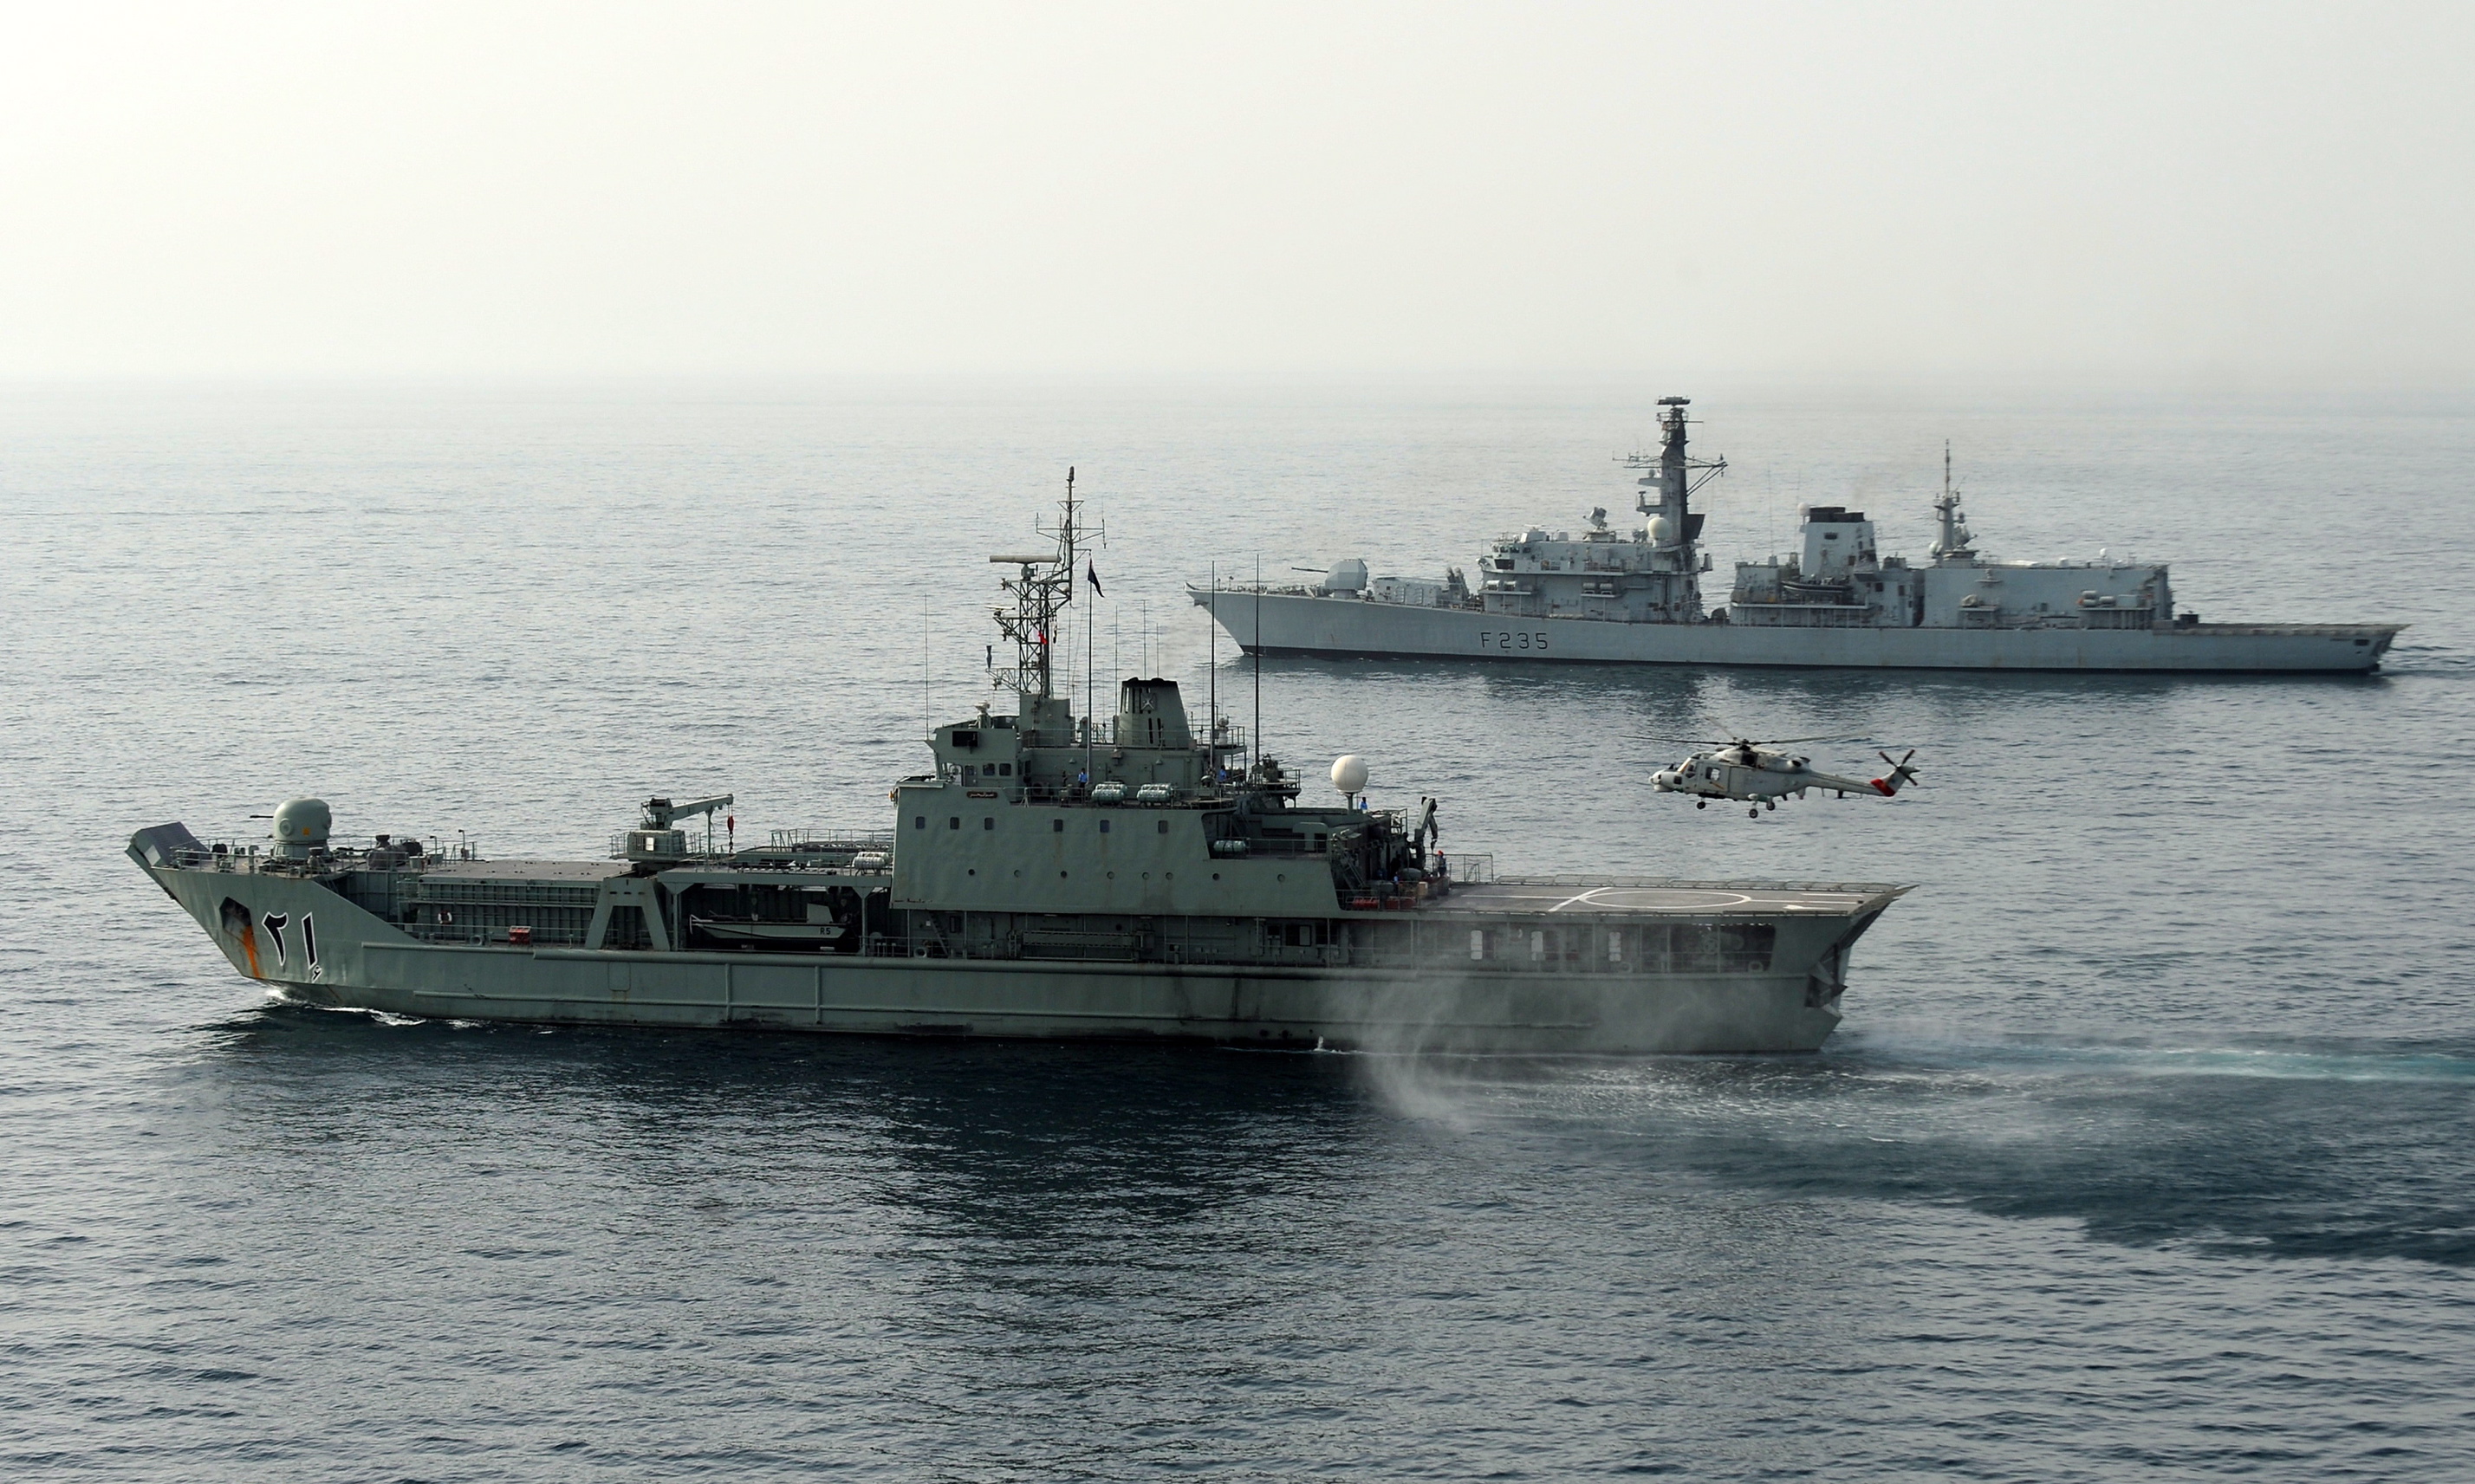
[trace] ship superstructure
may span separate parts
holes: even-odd
[[[1626,460],[1641,473],[1635,509],[1648,519],[1628,532],[1610,528],[1605,508],[1594,509],[1582,532],[1532,529],[1497,540],[1480,559],[1475,582],[1452,569],[1439,584],[1368,575],[1362,558],[1340,560],[1320,585],[1188,589],[1246,650],[1280,654],[1875,668],[2272,671],[2363,671],[2375,668],[2402,625],[2202,623],[2195,612],[2178,612],[2167,566],[2121,561],[1997,561],[1977,552],[1946,461],[1935,540],[1924,564],[1878,552],[1875,524],[1864,512],[1831,504],[1802,510],[1799,551],[1738,565],[1725,603],[1705,609],[1701,578],[1713,565],[1700,545],[1704,516],[1690,509],[1690,496],[1728,465],[1688,455],[1687,398],[1662,398],[1660,451]]]
[[[325,803],[302,798],[279,808],[272,841],[206,844],[178,823],[138,831],[129,850],[242,972],[311,1003],[464,1018],[933,1035],[1184,1038],[1240,1044],[1530,1052],[1786,1051],[1817,1048],[1838,1019],[1851,944],[1904,888],[1868,883],[1694,882],[1637,877],[1500,879],[1488,858],[1446,851],[1435,800],[1373,808],[1354,759],[1336,769],[1336,798],[1311,804],[1302,782],[1213,708],[1198,723],[1170,679],[1123,678],[1113,718],[1076,717],[1060,685],[1055,650],[1075,596],[1080,514],[1070,487],[1048,551],[992,559],[1013,569],[996,620],[1015,653],[999,679],[1016,700],[931,729],[929,768],[895,785],[887,831],[786,830],[742,848],[733,794],[649,801],[604,861],[493,860],[473,844],[335,838]]]

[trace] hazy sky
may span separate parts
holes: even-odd
[[[2475,385],[2475,5],[1142,5],[1137,6],[321,4],[13,5],[0,46],[0,375],[1053,372],[1664,372],[1820,377],[2127,378],[2156,384]]]

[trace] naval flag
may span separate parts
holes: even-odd
[[[1096,572],[1096,568],[1094,564],[1087,563],[1087,580],[1094,595],[1103,597],[1107,596]]]

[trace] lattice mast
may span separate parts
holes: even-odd
[[[1002,635],[1017,648],[1015,665],[995,671],[993,685],[1015,689],[1029,718],[1056,694],[1053,652],[1060,640],[1066,606],[1074,600],[1078,582],[1077,560],[1086,537],[1073,470],[1069,467],[1060,518],[1053,523],[1042,522],[1035,528],[1055,542],[1054,552],[1032,555],[993,555],[991,563],[1017,566],[1018,575],[1001,580],[1001,588],[1013,597],[1010,605],[992,610]]]

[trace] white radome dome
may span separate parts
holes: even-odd
[[[1673,522],[1667,516],[1653,517],[1649,523],[1649,534],[1652,544],[1660,546],[1671,545],[1675,529]]]
[[[1346,794],[1354,794],[1362,791],[1368,777],[1367,766],[1362,758],[1355,754],[1338,757],[1331,768],[1331,780],[1336,790]]]

